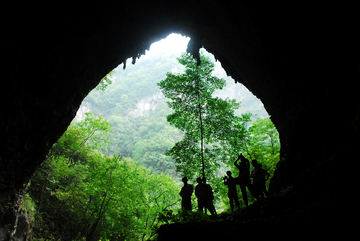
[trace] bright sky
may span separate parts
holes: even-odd
[[[145,55],[141,55],[140,59],[137,59],[136,62],[142,61],[141,60],[159,53],[176,53],[180,56],[181,52],[186,52],[187,45],[190,38],[188,37],[183,36],[179,34],[173,34],[175,33],[168,35],[168,37],[157,42],[154,42],[150,47],[149,51],[146,50]],[[130,66],[132,59],[133,58],[129,58],[127,61],[127,66]]]
[[[142,60],[157,54],[163,54],[174,53],[180,56],[181,53],[186,52],[188,41],[189,43],[190,37],[186,37],[179,34],[171,33],[173,34],[168,35],[166,38],[151,44],[150,49],[145,51],[145,55],[141,55],[140,59],[135,60],[137,63],[141,61]],[[216,61],[215,64],[215,69],[213,74],[218,77],[221,78],[225,77],[226,75],[225,71],[222,68],[220,62]],[[130,66],[132,61],[132,57],[127,60],[127,66]]]
[[[178,53],[185,52],[187,47],[188,42],[190,39],[189,37],[185,37],[179,34],[173,34],[175,33],[171,34],[166,38],[152,44],[149,51],[146,51],[146,55],[149,55],[159,53]]]

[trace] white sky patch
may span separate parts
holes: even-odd
[[[150,49],[145,51],[145,55],[141,55],[140,59],[137,59],[136,62],[140,62],[142,60],[154,55],[164,53],[176,53],[180,56],[181,53],[186,52],[188,41],[189,43],[190,37],[186,37],[179,34],[171,33],[173,34],[168,35],[166,38],[151,44]],[[131,65],[132,58],[127,59],[127,66]]]
[[[179,53],[184,52],[186,51],[187,45],[190,39],[189,37],[185,37],[179,34],[173,34],[175,33],[171,34],[166,38],[152,44],[150,47],[149,51],[146,51],[146,55],[150,54],[165,53]]]
[[[175,66],[173,67],[171,72],[174,74],[180,73],[179,72],[177,66]]]

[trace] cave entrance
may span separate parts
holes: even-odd
[[[41,218],[55,227],[57,224],[50,220],[50,216],[60,219],[57,215],[62,212],[66,216],[76,217],[85,216],[85,220],[75,219],[73,227],[67,227],[66,231],[70,233],[82,226],[81,237],[98,236],[103,231],[111,231],[113,235],[126,235],[115,229],[110,229],[106,226],[96,225],[98,219],[105,225],[109,219],[114,227],[124,226],[126,222],[134,224],[134,219],[141,220],[141,226],[145,225],[147,219],[156,220],[156,212],[175,206],[181,206],[178,201],[181,177],[176,173],[172,158],[165,156],[164,151],[183,138],[183,133],[167,123],[166,117],[171,111],[167,106],[165,99],[156,83],[165,78],[167,72],[180,73],[185,69],[176,60],[186,49],[189,39],[172,33],[167,38],[151,45],[150,50],[136,61],[135,65],[130,64],[133,59],[129,59],[124,71],[124,64],[118,66],[112,79],[112,83],[103,90],[94,89],[83,101],[76,118],[60,140],[53,146],[47,159],[34,177],[30,186],[33,200],[37,203],[36,212],[41,213]],[[251,111],[257,117],[264,118],[268,116],[260,100],[255,97],[241,84],[235,84],[233,79],[227,77],[219,62],[215,62],[215,58],[204,49],[200,49],[202,53],[210,58],[215,64],[213,75],[227,80],[228,86],[214,95],[223,99],[230,97],[243,103],[237,115]],[[100,126],[101,122],[86,122],[86,112],[93,112],[104,117],[110,123],[113,132],[111,136],[112,143],[104,150],[106,157],[97,155],[90,149],[97,146],[91,140],[93,132],[86,129],[92,124]],[[216,196],[216,209],[218,213],[228,210],[226,191],[221,179],[231,167],[223,161],[216,173],[217,179],[208,179]],[[271,166],[265,162],[265,155],[249,144],[247,152],[251,153],[272,175],[275,165]],[[120,206],[116,200],[131,200]],[[89,148],[82,146],[89,136]],[[31,198],[27,194],[24,200],[31,204]],[[249,203],[256,202],[249,192]],[[65,156],[63,152],[71,152],[70,158]],[[147,201],[145,206],[136,200]],[[194,198],[193,210],[197,209]],[[267,146],[275,144],[268,140]],[[133,212],[128,210],[132,208],[139,209]],[[77,136],[82,136],[79,141],[75,140]],[[86,203],[84,210],[80,203]],[[196,185],[195,179],[189,182]],[[154,233],[143,234],[148,237]],[[146,168],[139,168],[137,163]],[[92,224],[87,227],[86,221]],[[92,217],[89,213],[96,213]],[[151,225],[147,229],[156,227]],[[239,174],[234,172],[234,177]],[[131,202],[135,203],[133,208]]]
[[[165,78],[167,72],[178,73],[183,71],[183,66],[178,63],[176,58],[186,51],[189,38],[174,33],[161,40],[152,44],[149,50],[132,64],[132,58],[128,59],[124,70],[124,63],[116,68],[112,84],[104,91],[94,89],[84,100],[79,109],[76,119],[80,120],[84,118],[84,112],[93,112],[103,115],[113,128],[112,142],[106,151],[111,157],[115,153],[131,159],[145,167],[155,174],[165,173],[171,175],[179,181],[180,177],[175,171],[174,162],[170,163],[170,158],[164,156],[164,150],[170,149],[169,142],[165,145],[159,145],[158,140],[165,140],[165,136],[171,131],[166,128],[175,128],[166,122],[166,117],[171,111],[167,106],[165,99],[156,83]],[[215,64],[213,75],[226,80],[227,84],[225,88],[216,92],[215,97],[235,99],[242,104],[236,111],[237,116],[247,113],[253,113],[252,120],[269,118],[261,101],[252,94],[246,87],[227,76],[219,61],[216,61],[214,56],[202,48],[200,51],[211,59]],[[256,143],[257,147],[249,147],[250,159],[256,159],[260,162],[264,162],[264,167],[273,174],[279,155],[279,147],[278,134],[275,128],[276,133],[267,133],[275,140],[263,138],[262,143]],[[267,147],[276,143],[278,147],[277,151],[272,151],[273,157],[269,158],[269,153],[262,153],[260,146],[263,145]],[[218,177],[226,175],[226,165],[222,162],[222,167],[217,172]],[[181,133],[177,131],[172,141],[172,145],[181,138]],[[156,141],[158,146],[154,148]],[[271,165],[268,159],[271,159]]]
[[[104,91],[94,89],[83,101],[78,111],[76,118],[78,120],[85,118],[84,112],[93,112],[103,115],[115,129],[113,135],[119,141],[111,143],[108,153],[112,156],[115,152],[131,158],[141,159],[142,154],[133,155],[134,148],[139,147],[138,142],[144,142],[152,133],[160,131],[166,123],[164,123],[166,115],[170,114],[170,109],[166,107],[166,101],[159,88],[156,84],[166,77],[166,72],[178,73],[184,71],[183,66],[178,63],[176,58],[180,57],[181,53],[185,52],[190,38],[178,34],[172,33],[165,38],[152,44],[147,52],[138,59],[135,64],[130,64],[134,61],[130,58],[127,59],[126,64],[122,63],[118,67],[114,69],[113,83]],[[236,83],[232,78],[227,75],[220,62],[216,60],[214,56],[203,48],[199,49],[204,55],[208,56],[215,65],[213,75],[226,80],[226,88],[216,91],[214,95],[223,99],[227,98],[234,99],[242,105],[235,112],[237,116],[247,113],[253,113],[252,120],[261,119],[269,117],[261,101],[252,94],[245,86],[240,83]],[[127,136],[134,141],[125,140],[121,130],[115,128],[127,122],[131,124],[131,129],[135,128],[132,133]],[[131,88],[134,84],[137,88]],[[153,114],[157,111],[160,114]],[[148,122],[152,123],[147,126]]]

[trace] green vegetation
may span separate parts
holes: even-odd
[[[112,77],[114,76],[115,72],[113,69],[112,71],[103,78],[95,89],[98,90],[105,91],[106,87],[111,84],[112,84]]]
[[[128,159],[116,154],[112,157],[106,156],[99,152],[99,141],[105,142],[104,135],[110,132],[110,127],[107,121],[100,117],[91,116],[80,122],[71,124],[66,132],[52,148],[48,157],[34,177],[29,188],[29,193],[36,202],[36,209],[37,219],[42,220],[41,227],[34,228],[34,237],[49,239],[53,238],[66,240],[79,239],[84,236],[88,240],[97,240],[101,238],[120,240],[133,240],[148,239],[154,236],[156,230],[162,223],[157,217],[162,210],[178,205],[178,187],[173,178],[164,174],[154,175],[147,169]]]
[[[148,59],[141,60],[134,66],[127,66],[126,71],[119,70],[113,71],[103,79],[98,88],[90,93],[83,102],[92,113],[85,113],[81,119],[74,120],[60,139],[51,148],[46,160],[38,170],[28,186],[21,207],[29,213],[33,225],[32,240],[149,240],[156,239],[156,230],[164,223],[210,221],[209,216],[196,212],[183,212],[180,208],[180,175],[188,175],[189,182],[195,184],[195,178],[202,173],[201,140],[205,141],[203,147],[204,165],[207,179],[213,188],[218,212],[230,210],[226,188],[221,178],[228,169],[237,177],[237,170],[232,164],[241,151],[249,159],[257,159],[272,176],[279,157],[280,146],[278,133],[269,118],[262,118],[255,119],[251,111],[265,117],[264,111],[259,113],[258,109],[261,104],[254,98],[250,101],[249,92],[241,90],[241,109],[239,102],[223,98],[225,83],[232,83],[229,79],[210,76],[214,65],[210,57],[203,53],[201,57],[204,65],[196,68],[190,55],[182,55],[179,64],[174,55],[156,55]],[[163,97],[156,83],[165,78],[173,78],[173,86],[180,84],[174,92],[165,94],[166,96],[183,97],[181,105],[176,106],[178,113],[172,111],[167,105],[168,99]],[[188,66],[198,71],[195,76],[201,81],[192,80],[192,85],[177,80]],[[194,99],[193,108],[185,103],[190,97]],[[201,109],[202,131],[200,127],[199,104]],[[196,210],[196,199],[193,194],[193,210]],[[190,94],[189,98],[185,98],[188,90]],[[177,105],[172,101],[171,108]],[[191,74],[189,69],[184,74]],[[196,149],[196,153],[189,152]]]

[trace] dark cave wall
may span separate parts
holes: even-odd
[[[315,4],[303,2],[301,5],[282,2],[261,2],[251,3],[244,1],[233,6],[223,5],[209,6],[209,10],[201,16],[203,23],[203,43],[206,49],[216,56],[230,75],[250,89],[264,104],[279,132],[282,146],[281,154],[282,160],[279,164],[275,177],[271,180],[271,191],[276,192],[287,186],[292,185],[300,173],[307,172],[312,168],[319,169],[323,180],[326,180],[329,194],[335,188],[341,188],[339,183],[330,181],[344,178],[346,172],[343,165],[338,164],[341,160],[354,158],[353,151],[358,143],[357,122],[359,111],[359,100],[356,85],[360,78],[359,72],[358,45],[359,38],[354,31],[358,25],[359,19],[349,6]],[[338,177],[334,178],[334,172]]]
[[[125,4],[114,1],[108,4],[93,2],[83,5],[60,3],[54,8],[32,5],[16,7],[18,19],[5,21],[6,44],[2,45],[4,84],[1,89],[0,100],[2,104],[0,111],[0,229],[13,230],[9,225],[14,225],[23,186],[45,158],[49,148],[59,138],[73,118],[83,99],[104,75],[129,57],[136,57],[155,41],[165,37],[173,31],[192,37],[195,44],[202,45],[219,59],[227,73],[250,89],[264,104],[280,134],[282,148],[281,153],[282,159],[271,182],[271,190],[275,192],[297,181],[304,192],[310,185],[301,186],[307,174],[314,178],[308,179],[317,182],[320,175],[324,191],[320,195],[327,195],[333,185],[340,185],[333,176],[343,178],[343,165],[339,167],[337,163],[352,156],[359,143],[358,123],[359,107],[356,85],[359,80],[359,39],[356,35],[359,19],[352,11],[352,7],[283,2],[255,1],[188,2],[160,4],[156,2],[140,4],[133,2]]]

